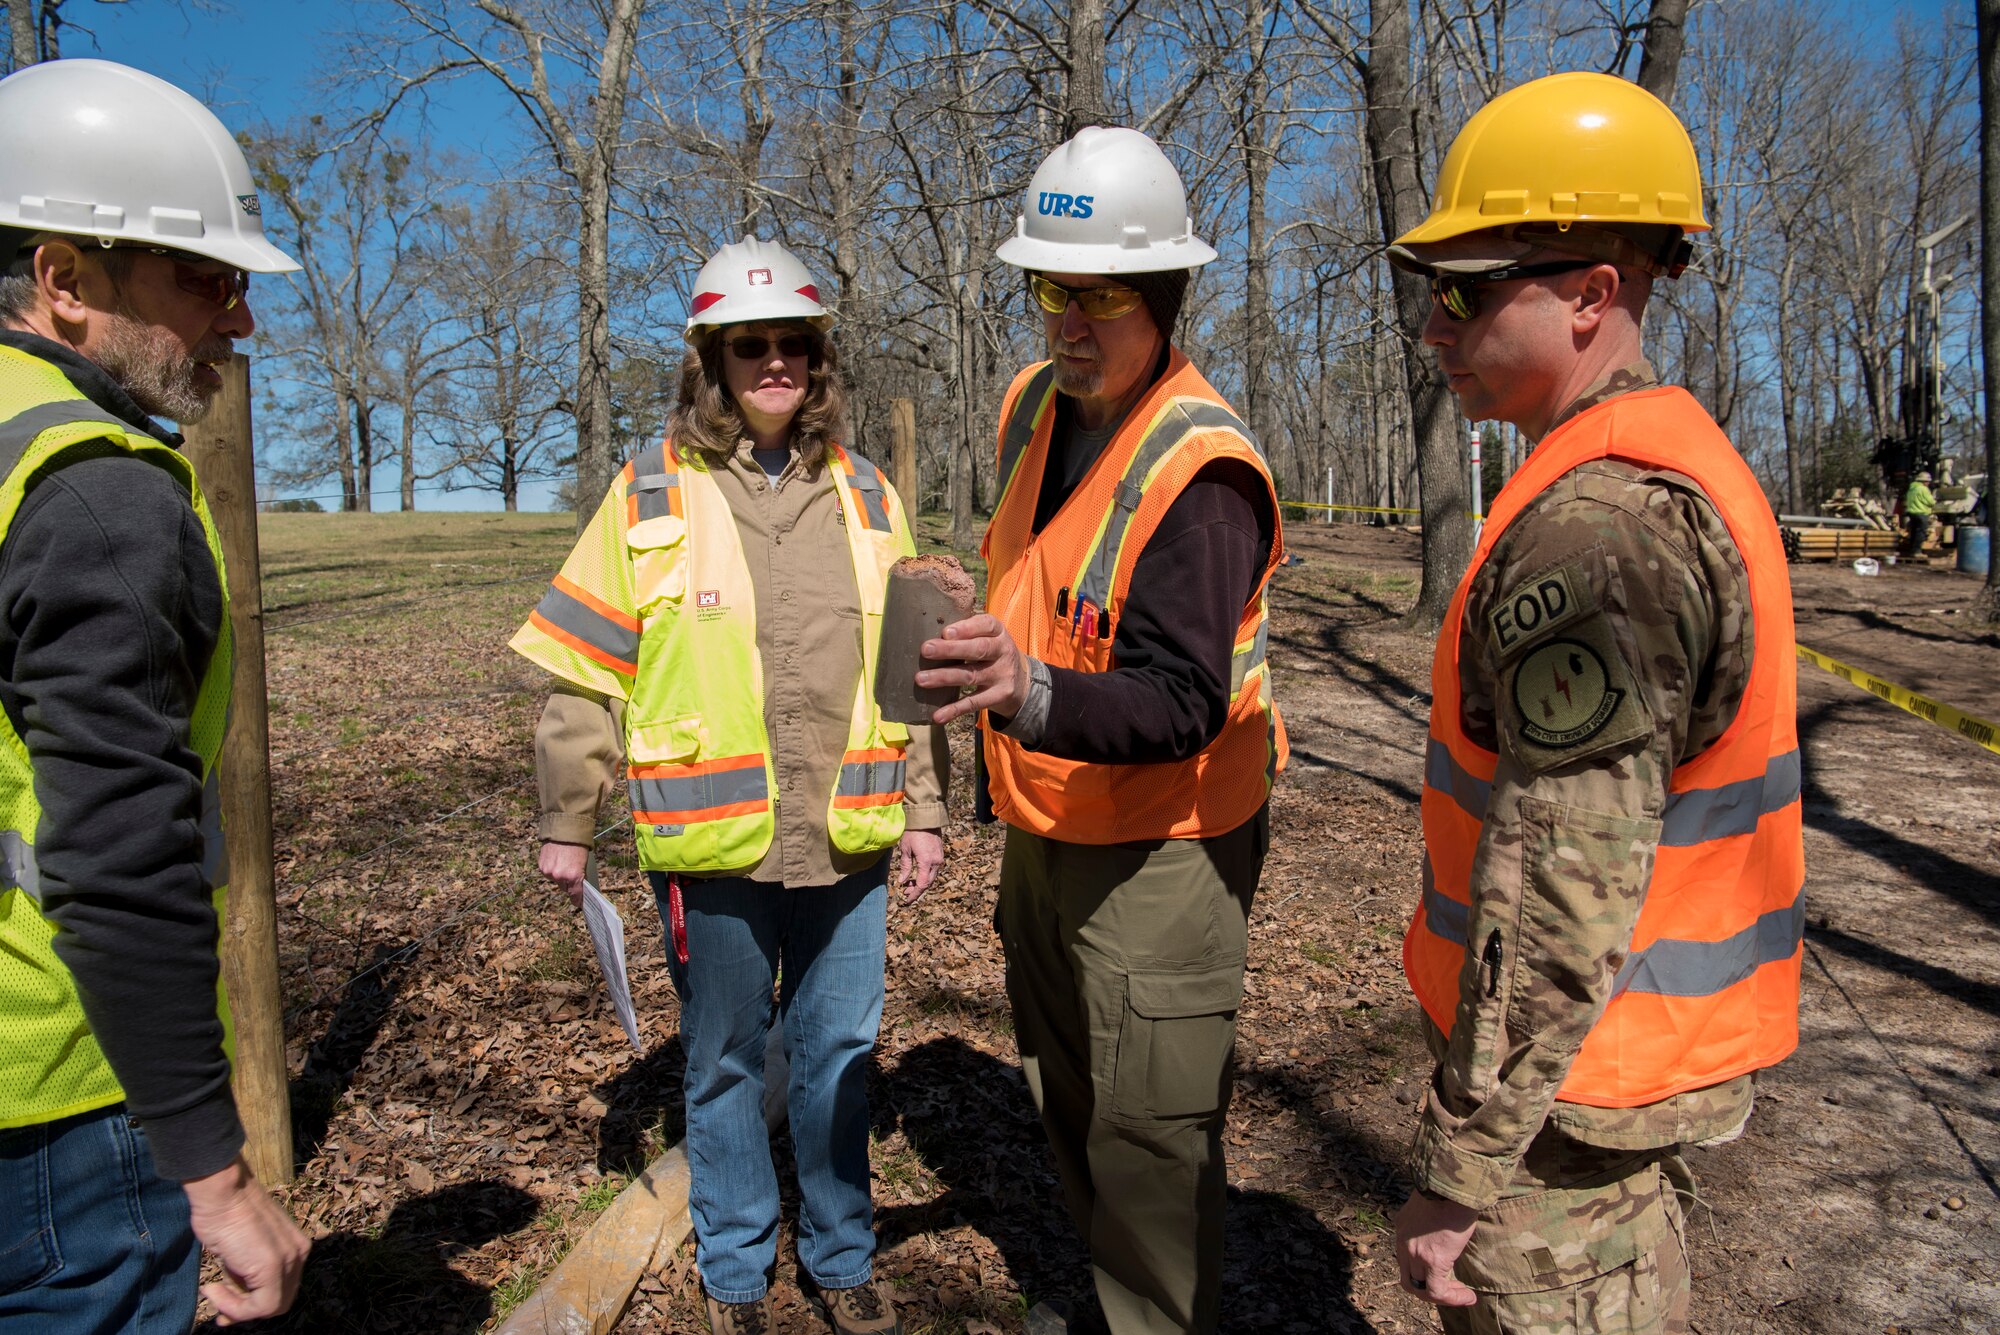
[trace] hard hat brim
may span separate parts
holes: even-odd
[[[1217,260],[1218,252],[1194,236],[1126,250],[1100,245],[1054,243],[1015,233],[997,247],[994,255],[1003,262],[1025,270],[1100,275],[1154,272],[1196,268]]]

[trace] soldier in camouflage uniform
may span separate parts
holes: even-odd
[[[1682,1203],[1694,1194],[1682,1147],[1737,1137],[1751,1112],[1753,1075],[1729,1066],[1691,1066],[1730,1077],[1629,1107],[1571,1100],[1579,1052],[1621,991],[1647,987],[1634,934],[1675,820],[1676,770],[1718,744],[1745,706],[1760,636],[1790,660],[1790,595],[1754,619],[1750,566],[1709,489],[1676,468],[1605,455],[1539,478],[1532,457],[1514,485],[1540,489],[1495,504],[1500,530],[1475,559],[1444,631],[1434,711],[1456,706],[1455,719],[1434,718],[1425,792],[1426,895],[1405,950],[1437,1067],[1414,1144],[1415,1192],[1396,1220],[1403,1288],[1439,1306],[1447,1332],[1669,1332],[1686,1330],[1689,1290]],[[1431,277],[1435,307],[1424,332],[1469,419],[1511,421],[1537,443],[1587,412],[1662,401],[1660,382],[1641,353],[1640,321],[1654,278],[1677,274],[1688,253],[1682,232],[1702,229],[1699,183],[1680,189],[1689,210],[1632,223],[1537,223],[1532,188],[1527,221],[1491,228],[1490,191],[1534,181],[1535,166],[1490,159],[1525,135],[1557,193],[1594,188],[1668,201],[1667,187],[1562,179],[1561,134],[1593,114],[1614,124],[1672,115],[1646,94],[1609,76],[1566,75],[1528,85],[1491,104],[1450,150],[1432,217],[1391,248],[1392,263]],[[1795,1043],[1797,906],[1774,917],[1791,963],[1733,960],[1726,978],[1783,998],[1788,966]],[[1769,819],[1782,867],[1797,843],[1795,740],[1788,806]],[[1624,174],[1659,174],[1661,154],[1632,152]],[[1491,776],[1468,774],[1453,756],[1489,754]],[[1783,1035],[1758,1033],[1756,1052],[1790,1050]],[[1782,776],[1762,787],[1765,809],[1787,797]],[[1451,867],[1462,867],[1462,902],[1442,892]],[[1789,736],[1789,697],[1773,727]],[[1678,133],[1689,177],[1693,151]]]

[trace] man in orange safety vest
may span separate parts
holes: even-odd
[[[1397,1217],[1397,1257],[1404,1289],[1439,1306],[1448,1332],[1685,1331],[1689,1281],[1679,1199],[1693,1191],[1682,1147],[1736,1137],[1751,1114],[1753,1074],[1796,1047],[1803,880],[1792,607],[1783,550],[1763,489],[1713,420],[1685,390],[1663,386],[1642,354],[1641,319],[1654,281],[1677,276],[1691,253],[1684,234],[1708,230],[1693,145],[1671,110],[1635,85],[1603,74],[1560,74],[1512,89],[1477,113],[1448,152],[1431,215],[1390,249],[1393,264],[1428,278],[1434,304],[1423,334],[1469,419],[1511,421],[1537,446],[1497,499],[1438,639],[1422,803],[1424,886],[1403,953],[1437,1063],[1415,1143],[1415,1192]]]

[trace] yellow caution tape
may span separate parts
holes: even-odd
[[[1995,754],[2000,754],[2000,726],[1841,662],[1801,644],[1796,646],[1798,656],[1908,712],[1956,732]]]

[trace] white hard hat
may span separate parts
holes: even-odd
[[[177,87],[142,71],[102,59],[66,59],[29,66],[0,82],[0,227],[158,245],[215,259],[253,273],[293,272],[301,266],[265,239],[256,188],[245,156],[226,128],[206,106]]]
[[[702,331],[753,321],[800,321],[824,332],[835,320],[822,304],[817,285],[807,268],[780,243],[747,236],[740,242],[723,246],[703,265],[695,280],[686,329],[687,338],[695,339]]]
[[[997,257],[1010,265],[1040,271],[1092,274],[1151,272],[1198,267],[1217,259],[1217,252],[1195,236],[1181,178],[1157,144],[1142,132],[1127,128],[1087,127],[1057,149],[1039,166],[1030,184],[1013,235],[998,247]]]

